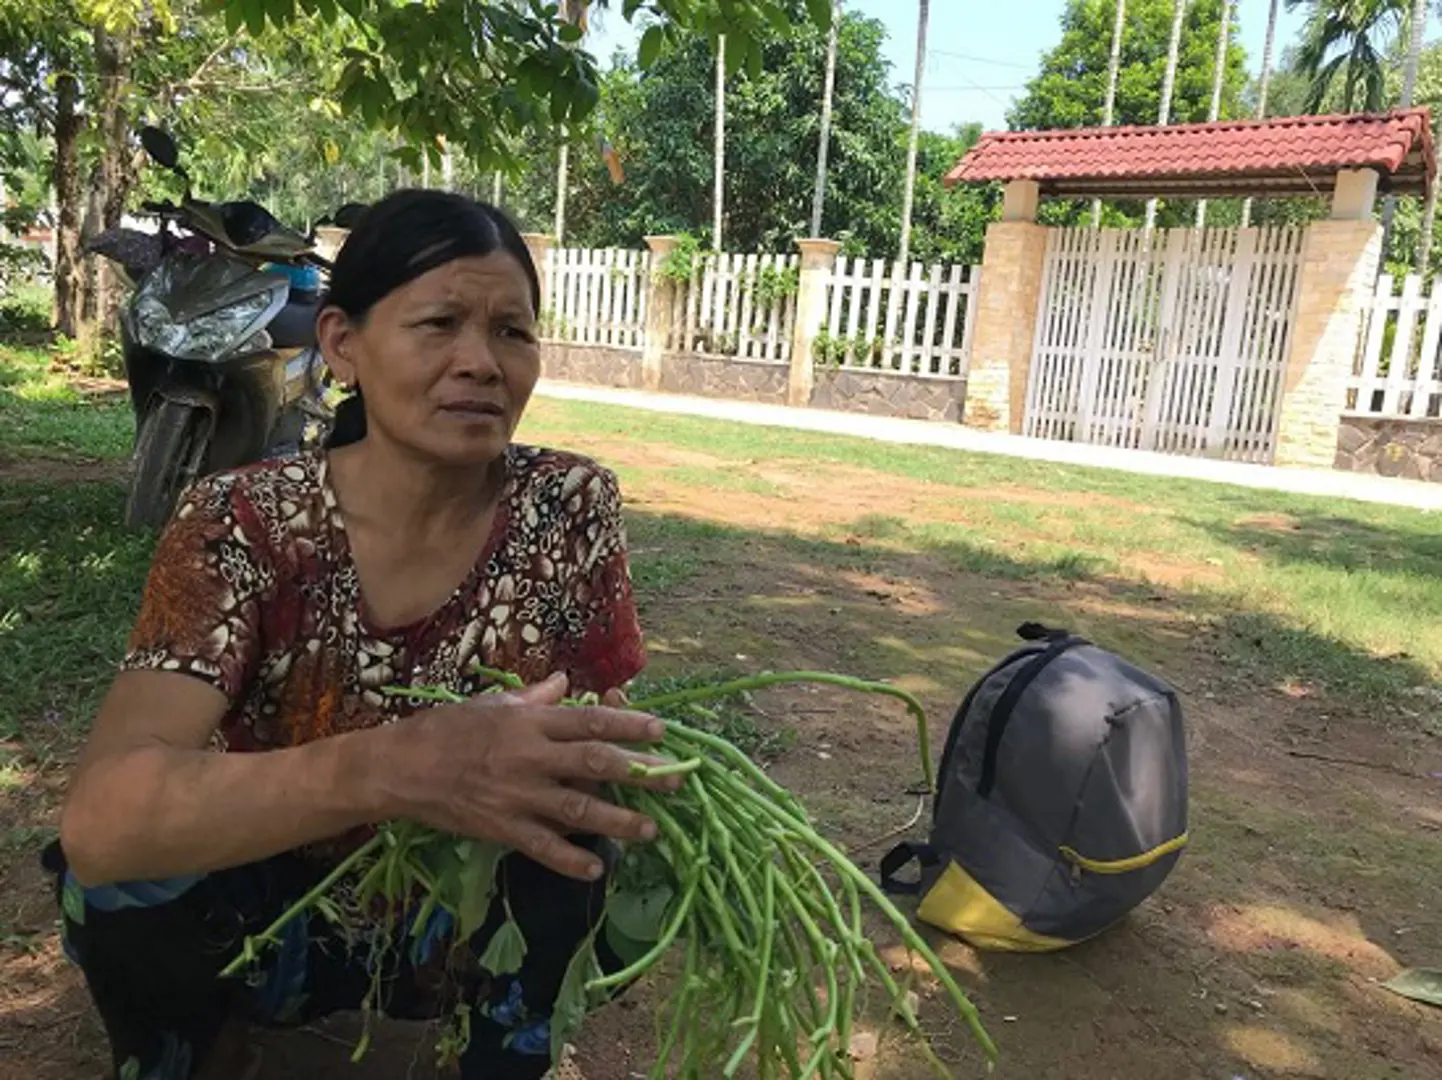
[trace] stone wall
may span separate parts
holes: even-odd
[[[779,404],[785,404],[787,399],[789,365],[785,363],[767,363],[736,361],[678,353],[668,353],[663,357],[660,389],[669,392]]]
[[[618,388],[639,388],[643,386],[642,357],[639,351],[596,345],[576,345],[547,341],[542,344],[542,373],[544,378]]]
[[[926,378],[881,372],[873,372],[817,367],[810,404],[815,407],[915,419],[956,422],[960,421],[967,383],[961,380]]]
[[[1338,438],[1335,465],[1339,469],[1375,475],[1442,482],[1442,418],[1404,418],[1364,416],[1349,414],[1342,417]]]

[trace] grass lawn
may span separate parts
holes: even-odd
[[[976,674],[1014,644],[1013,629],[1027,619],[1066,624],[1172,679],[1183,692],[1191,743],[1193,843],[1164,890],[1113,933],[1055,957],[1007,957],[942,946],[1003,1046],[998,1079],[1149,1080],[1159,1076],[1442,1078],[1442,1017],[1377,989],[1401,967],[1442,963],[1442,817],[1433,770],[1442,770],[1442,519],[1421,512],[540,399],[534,401],[519,437],[591,454],[619,472],[626,493],[633,568],[656,681],[687,680],[702,671],[811,667],[893,680],[922,696],[939,747],[949,715]],[[140,596],[154,538],[122,529],[123,465],[132,437],[127,400],[81,390],[40,351],[0,347],[0,791],[0,1049],[34,1079],[95,1074],[103,1042],[75,976],[58,957],[52,904],[31,856],[52,829],[69,759],[110,676]],[[887,833],[914,810],[915,742],[905,720],[886,704],[787,690],[724,712],[720,729],[770,761],[773,776],[801,797],[824,832],[850,845]],[[601,1038],[582,1047],[587,1078],[609,1080],[645,1070],[655,1003],[644,986],[601,1022]],[[345,1051],[325,1039],[267,1043],[273,1075],[331,1075]],[[355,1080],[403,1075],[427,1032],[411,1033],[390,1059],[381,1037]],[[980,1075],[966,1041],[922,1001],[960,1075]],[[914,1058],[885,1044],[875,1080],[921,1080]]]

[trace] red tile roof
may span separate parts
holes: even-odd
[[[1436,171],[1428,109],[1412,108],[1380,114],[1286,117],[1267,120],[1147,127],[1124,127],[994,133],[985,134],[946,177],[947,184],[1028,179],[1039,181],[1043,195],[1128,197],[1157,195],[1200,196],[1328,193],[1338,169],[1372,167],[1381,173],[1380,189],[1400,193],[1423,193]]]

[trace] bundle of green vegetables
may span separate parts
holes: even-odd
[[[632,765],[637,776],[685,775],[675,794],[615,785],[608,797],[655,820],[660,834],[653,844],[628,846],[610,878],[604,916],[572,957],[551,1020],[553,1061],[587,1015],[619,988],[651,972],[670,954],[680,961],[664,965],[677,981],[665,997],[651,1079],[733,1077],[749,1057],[759,1078],[850,1078],[851,1029],[869,989],[878,986],[941,1077],[951,1075],[925,1040],[908,987],[881,957],[862,923],[865,901],[882,911],[911,953],[921,958],[989,1056],[996,1052],[973,1007],[939,958],[879,888],[810,822],[802,805],[729,741],[689,724],[667,719],[664,740],[647,751],[666,760],[663,765]],[[357,880],[356,897],[363,907],[378,902],[393,914],[395,937],[403,937],[402,918],[419,935],[437,907],[455,918],[458,943],[482,927],[498,892],[497,866],[506,852],[500,845],[447,835],[409,821],[388,822],[260,935],[249,940],[224,975],[242,972],[291,920],[314,911],[336,921],[345,918],[328,894],[346,877]],[[640,711],[676,716],[677,711],[782,683],[819,683],[900,698],[914,718],[928,791],[932,773],[925,717],[918,700],[899,688],[829,673],[771,673],[672,692],[632,703]],[[519,971],[527,945],[501,890],[507,918],[478,961],[485,971],[501,976]],[[465,1046],[467,1009],[460,1008],[437,1048],[443,1058],[458,1054]],[[627,963],[623,970],[603,974],[596,955],[597,934]],[[416,699],[447,702],[462,700],[447,690],[407,688],[392,691]],[[516,688],[520,682],[506,673],[488,672],[499,688]],[[424,907],[413,921],[404,910],[418,892]],[[591,696],[568,704],[595,704]]]

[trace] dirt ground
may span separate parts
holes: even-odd
[[[626,477],[639,581],[659,559],[682,566],[671,586],[642,591],[644,621],[657,673],[696,668],[818,667],[892,679],[921,695],[932,715],[932,744],[939,749],[951,713],[980,669],[1012,645],[1014,627],[1029,619],[1064,623],[1171,678],[1183,693],[1190,727],[1193,843],[1162,892],[1098,940],[1047,957],[982,954],[950,940],[938,942],[1001,1048],[994,1076],[1019,1080],[1442,1079],[1442,1013],[1391,995],[1378,985],[1406,966],[1442,966],[1442,744],[1391,715],[1296,684],[1268,685],[1231,660],[1218,630],[1191,610],[1184,584],[1216,570],[1157,558],[1148,592],[1099,580],[1002,580],[965,571],[941,552],[908,550],[847,531],[867,514],[946,522],[965,516],[949,494],[931,485],[849,469],[755,466],[723,490],[678,479],[666,470],[716,469],[718,461],[598,440],[578,448],[636,472]],[[81,985],[59,955],[50,902],[33,856],[33,839],[53,826],[67,761],[32,761],[0,793],[0,1078],[100,1077],[104,1046]],[[914,738],[899,710],[829,692],[792,690],[758,696],[759,725],[794,728],[795,742],[773,765],[775,775],[806,801],[819,825],[871,869],[883,846],[861,847],[910,818],[917,772]],[[320,1028],[262,1036],[264,1078],[428,1076],[425,1029],[390,1025],[362,1066],[347,1064],[353,1017]],[[656,988],[642,987],[590,1023],[578,1057],[588,1080],[626,1080],[645,1073]],[[923,1020],[958,1077],[985,1075],[982,1060],[959,1025],[923,994]],[[927,1075],[899,1035],[880,1019],[881,1052],[868,1066],[879,1080],[909,1080]],[[999,489],[986,497],[997,501],[1051,499],[1046,493]]]

